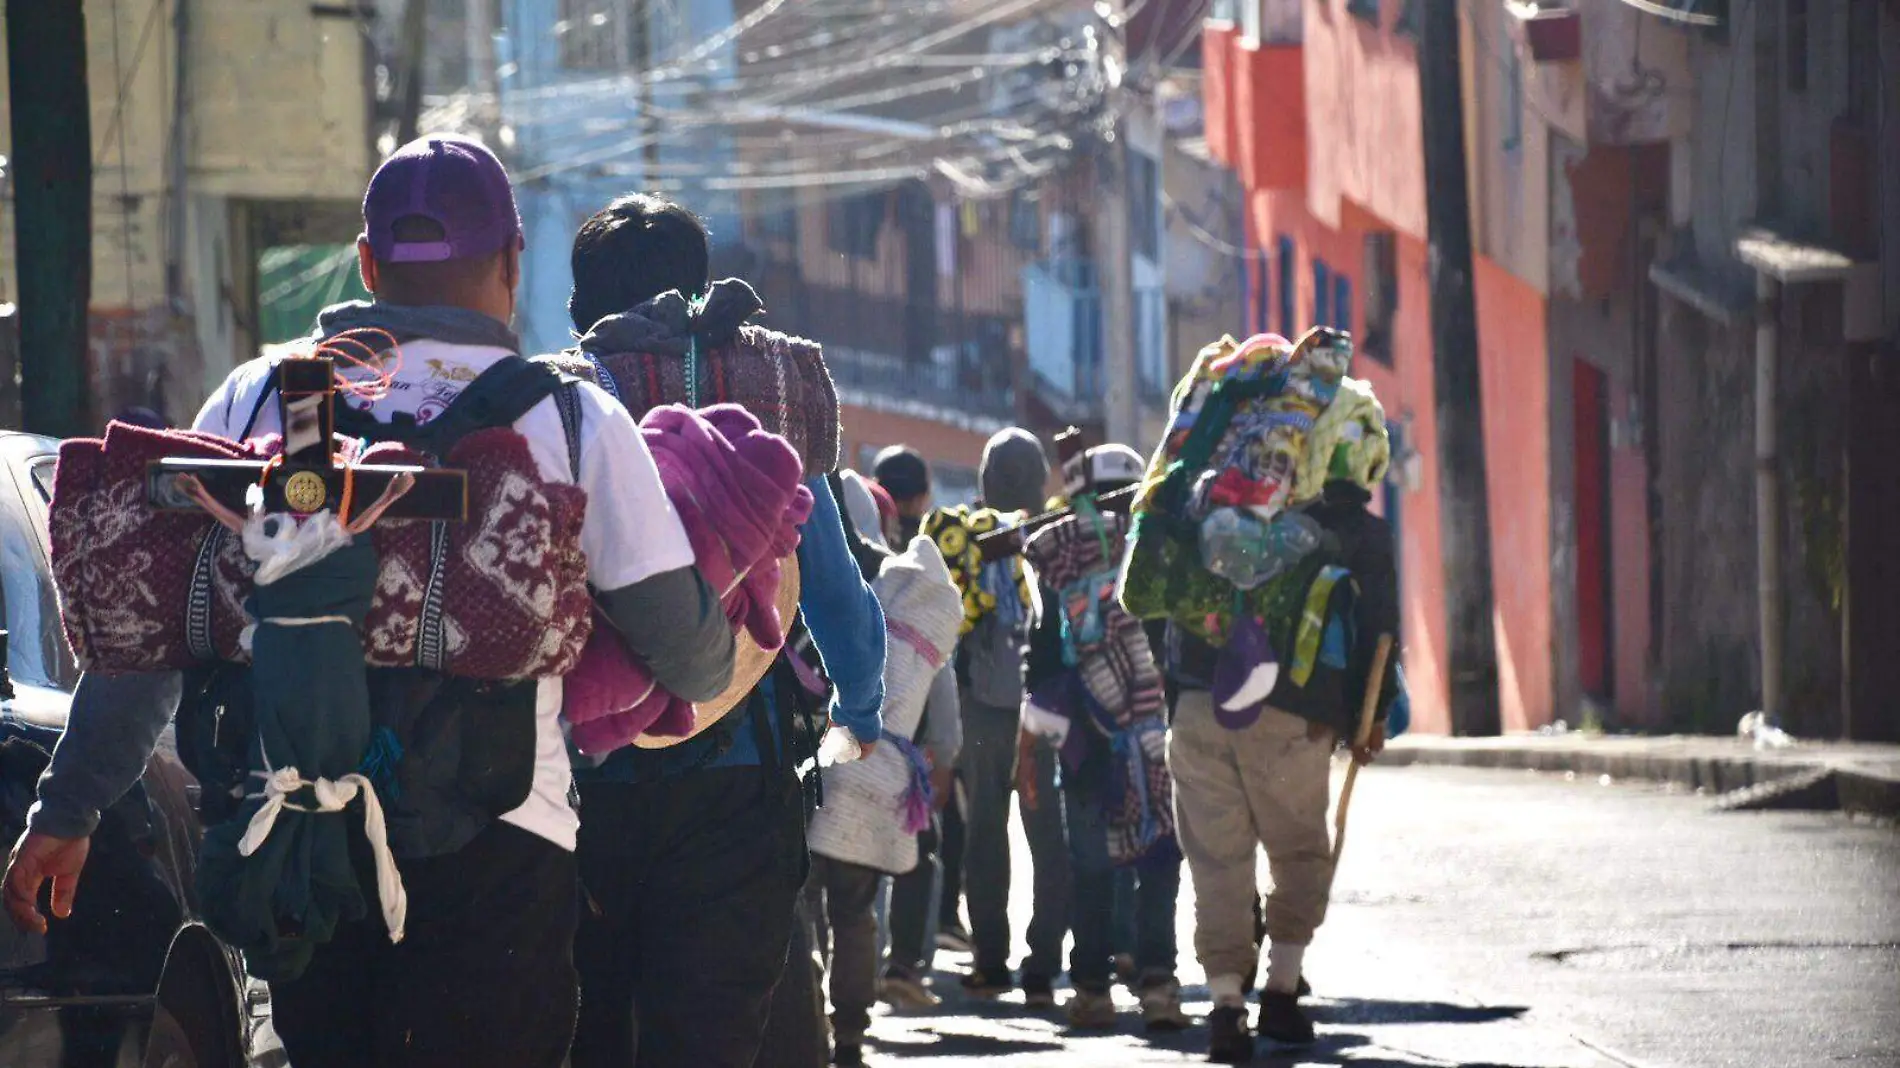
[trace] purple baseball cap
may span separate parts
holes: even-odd
[[[376,260],[386,263],[438,262],[493,254],[512,242],[521,247],[523,230],[507,173],[498,159],[481,143],[455,136],[432,135],[408,143],[384,160],[370,180],[363,203],[366,236]],[[393,227],[398,220],[411,216],[429,219],[441,227],[445,238],[439,241],[399,242]]]

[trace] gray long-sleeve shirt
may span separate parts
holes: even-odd
[[[926,700],[923,736],[918,739],[929,754],[934,768],[954,767],[962,746],[963,734],[960,701],[953,666],[946,664],[933,678]]]

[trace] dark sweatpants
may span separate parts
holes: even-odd
[[[804,813],[797,783],[788,772],[776,773],[768,791],[765,772],[756,766],[695,770],[650,783],[588,782],[580,787],[582,817],[578,855],[584,902],[574,958],[581,975],[581,1009],[572,1058],[573,1068],[752,1068],[758,1055],[773,995],[786,963],[797,896],[806,876]]]
[[[372,901],[367,918],[340,926],[335,939],[317,951],[308,970],[296,980],[271,984],[273,1024],[295,1068],[558,1068],[566,1054],[575,1019],[574,933],[577,908],[574,855],[533,833],[497,821],[460,851],[443,857],[398,861],[408,900],[405,940],[392,945],[378,907]],[[362,885],[374,888],[373,874]]]
[[[877,955],[877,924],[874,907],[883,874],[870,868],[821,856],[813,856],[811,874],[806,890],[806,913],[821,930],[829,929],[829,947],[822,938],[817,943],[821,952],[828,948],[827,958],[834,1039],[839,1045],[862,1043],[876,995]],[[816,922],[821,913],[825,922],[820,926]]]

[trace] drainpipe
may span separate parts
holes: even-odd
[[[1783,617],[1780,536],[1783,520],[1782,497],[1778,464],[1778,437],[1777,430],[1778,336],[1782,284],[1766,272],[1757,273],[1755,414],[1758,582],[1762,708],[1767,727],[1779,726],[1782,692]]]

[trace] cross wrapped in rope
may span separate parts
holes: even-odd
[[[251,789],[232,818],[206,831],[196,877],[206,922],[225,942],[245,952],[253,975],[273,982],[301,975],[316,946],[332,938],[338,924],[365,916],[372,900],[378,905],[393,942],[402,940],[408,902],[389,844],[379,791],[394,792],[394,776],[375,782],[366,774],[381,734],[372,711],[361,631],[376,591],[379,562],[373,540],[362,536],[380,517],[456,521],[466,514],[465,471],[337,462],[333,407],[339,383],[332,358],[284,359],[275,371],[285,441],[282,453],[265,462],[160,459],[148,467],[147,488],[154,507],[202,507],[240,537],[245,551],[257,564],[255,591],[246,605],[252,625],[250,683],[254,737],[247,740]],[[360,819],[376,863],[373,898],[351,864],[348,820]]]

